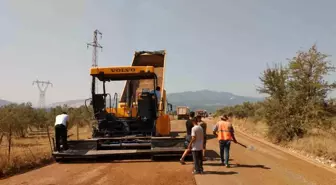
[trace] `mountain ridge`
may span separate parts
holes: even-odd
[[[13,103],[13,102],[8,101],[3,99],[0,99],[0,107],[3,106]]]
[[[169,102],[175,105],[188,106],[192,109],[205,109],[210,112],[212,112],[216,111],[216,109],[226,106],[230,106],[240,104],[247,101],[252,102],[262,101],[264,99],[262,98],[236,95],[232,93],[228,92],[217,91],[207,90],[201,90],[197,91],[189,91],[178,93],[171,93],[167,95],[167,98]]]

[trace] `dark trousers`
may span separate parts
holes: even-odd
[[[187,135],[186,138],[184,145],[186,149],[187,148],[190,142],[192,137],[190,136],[192,135]]]
[[[203,172],[203,155],[202,150],[197,150],[199,151],[192,151],[192,153],[194,164],[194,170],[197,172]]]
[[[62,144],[64,149],[67,149],[67,130],[66,126],[65,126],[61,124],[55,126],[55,132],[56,146],[56,150],[59,151],[60,151],[60,145],[61,143]],[[62,138],[62,141],[64,142],[60,143],[60,142]]]
[[[230,147],[231,141],[229,140],[220,140],[219,143],[220,150],[220,154],[221,162],[227,165],[229,164],[229,159]]]

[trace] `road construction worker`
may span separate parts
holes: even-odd
[[[191,136],[191,131],[193,127],[194,126],[192,121],[195,117],[195,112],[191,111],[190,113],[190,117],[186,122],[186,146],[188,146],[190,142],[192,137]],[[181,158],[180,161],[181,164],[185,164],[184,160],[186,156],[190,150],[186,149]]]
[[[219,143],[220,153],[221,165],[225,165],[226,167],[230,167],[229,162],[230,145],[232,140],[235,143],[237,143],[237,141],[234,134],[234,130],[231,122],[233,117],[232,113],[227,114],[229,115],[224,115],[219,118],[222,120],[218,121],[213,130],[213,134],[217,136]],[[224,155],[225,153],[225,157],[224,159]],[[218,135],[217,133],[218,131]]]
[[[202,121],[202,115],[200,114],[197,115],[197,120],[198,124],[202,127],[203,131],[204,138],[203,143],[203,158],[204,162],[206,160],[205,156],[206,148],[207,135],[206,132],[207,128],[207,124],[206,123]]]
[[[157,85],[156,89],[151,91],[152,95],[153,94],[155,93],[157,98],[158,104],[160,103],[161,94],[160,90],[162,89],[158,86]]]
[[[192,153],[194,164],[194,169],[193,174],[203,174],[203,144],[204,136],[202,127],[199,125],[198,124],[197,119],[193,119],[193,125],[194,125],[191,131],[191,134],[192,138],[189,144],[188,149],[192,151]]]
[[[56,116],[55,123],[55,132],[56,146],[56,150],[59,151],[60,151],[60,140],[61,138],[63,142],[61,144],[63,145],[63,149],[65,149],[66,150],[68,146],[67,145],[67,134],[68,120],[68,116],[66,112],[64,112],[61,114]]]

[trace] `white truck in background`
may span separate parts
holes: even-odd
[[[176,108],[177,118],[178,120],[185,119],[185,120],[189,119],[190,114],[190,110],[189,107],[185,106],[177,106]]]

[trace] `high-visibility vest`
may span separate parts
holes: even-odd
[[[232,134],[231,131],[232,131],[230,127],[232,127],[231,123],[226,121],[219,121],[218,124],[218,134],[217,139],[220,140],[233,140]]]

